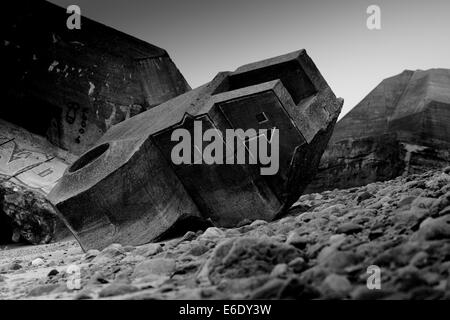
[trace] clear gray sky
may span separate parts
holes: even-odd
[[[305,48],[336,94],[345,99],[343,115],[353,107],[383,79],[397,74],[406,69],[450,68],[450,0],[314,0],[308,1],[292,0],[93,0],[50,0],[63,7],[73,4],[79,5],[83,15],[166,49],[192,87],[196,87],[209,81],[220,71],[231,71],[243,64]],[[371,31],[366,28],[367,15],[366,10],[371,3],[381,7],[381,30]]]

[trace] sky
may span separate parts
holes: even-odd
[[[337,96],[344,98],[345,102],[341,117],[350,110],[384,79],[400,73],[406,69],[450,68],[450,0],[313,0],[308,2],[299,0],[92,0],[50,0],[64,8],[74,3],[80,7],[82,15],[165,49],[193,89],[211,80],[219,71],[232,71],[245,64],[298,50],[305,49]],[[381,30],[368,30],[366,23],[368,17],[367,8],[374,4],[381,8]]]

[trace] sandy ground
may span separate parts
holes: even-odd
[[[72,262],[82,256],[83,252],[78,244],[75,240],[70,240],[46,245],[31,246],[18,245],[2,246],[0,253],[0,270],[9,270],[8,274],[0,274],[0,299],[15,299],[24,297],[28,294],[30,288],[45,282],[49,272],[54,269],[60,271],[64,271]],[[31,265],[34,260],[37,265]],[[39,263],[42,258],[42,264]]]

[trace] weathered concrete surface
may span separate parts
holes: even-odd
[[[376,181],[384,181],[400,175],[404,172],[405,168],[403,161],[405,155],[402,151],[402,146],[398,141],[396,135],[385,134],[380,136],[367,137],[358,139],[348,139],[339,141],[329,145],[322,157],[318,173],[313,182],[308,187],[306,192],[318,192],[323,189],[345,189],[351,187],[364,185]]]
[[[407,71],[383,81],[337,124],[329,145],[323,156],[318,175],[307,191],[312,192],[336,188],[345,188],[362,185],[375,181],[391,179],[399,175],[425,171],[431,168],[438,168],[450,162],[450,69],[432,69],[425,71]]]
[[[189,232],[177,239],[135,247],[114,244],[101,251],[93,250],[83,253],[76,241],[6,250],[0,250],[0,299],[249,299],[433,299],[450,299],[450,167],[445,170],[433,171],[351,189],[327,191],[319,194],[303,195],[285,218],[272,222],[258,221],[236,228],[210,228],[204,231]],[[374,265],[381,267],[381,290],[367,289],[368,267]],[[70,288],[76,274],[69,272],[69,266],[72,271],[79,270],[80,287],[77,291]]]
[[[161,236],[176,224],[184,224],[187,218],[203,219],[217,226],[232,227],[244,222],[260,219],[270,220],[283,213],[294,203],[312,179],[342,106],[342,99],[337,99],[306,52],[304,50],[244,66],[233,72],[221,72],[209,83],[114,126],[97,142],[96,146],[79,158],[68,170],[49,197],[62,213],[85,249],[102,248],[114,242],[133,245],[146,243]],[[173,165],[170,152],[176,143],[170,140],[172,132],[181,127],[192,133],[194,121],[201,121],[204,130],[214,128],[223,133],[228,129],[267,129],[278,128],[280,133],[279,172],[272,176],[260,175],[260,165],[241,164],[229,165],[214,164],[210,165]],[[259,121],[257,116],[263,113],[267,116],[266,121]]]
[[[64,238],[70,234],[51,206],[45,197],[61,177],[68,166],[76,160],[75,156],[55,146],[42,137],[31,133],[24,129],[0,119],[0,203],[2,207],[0,212],[1,226],[0,234],[1,242],[6,243],[21,241],[37,244],[46,243],[52,240]]]
[[[36,191],[47,195],[67,168],[77,157],[88,149],[113,125],[190,90],[189,86],[165,50],[152,45],[81,16],[81,30],[69,30],[66,26],[66,20],[69,16],[64,9],[42,0],[27,0],[4,4],[3,8],[1,53],[2,105],[0,109],[0,180],[12,182],[29,195]],[[55,237],[49,233],[54,228],[50,227],[43,231],[38,228],[28,228],[18,232],[28,234],[29,241],[36,243]],[[30,210],[26,219],[40,221],[39,210]],[[7,227],[1,238],[11,241],[11,228]],[[57,219],[57,230],[64,230]],[[17,230],[26,224],[16,224]],[[43,195],[36,193],[36,199],[40,199]],[[32,236],[33,229],[38,233]],[[49,235],[44,238],[41,233]]]
[[[66,21],[69,16],[64,9],[42,0],[25,0],[25,1],[5,3],[3,7],[5,14],[2,20],[2,42],[0,46],[1,58],[0,62],[3,93],[0,119],[8,121],[46,138],[53,144],[74,154],[80,155],[88,149],[113,125],[147,109],[151,108],[189,90],[189,86],[165,50],[81,16],[81,30],[69,30],[66,26]]]
[[[17,184],[29,187],[31,189],[36,190],[44,194],[48,194],[62,176],[67,167],[76,160],[76,156],[55,146],[49,142],[45,138],[32,133],[22,128],[7,122],[0,119],[0,174],[6,179]]]

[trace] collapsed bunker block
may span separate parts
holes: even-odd
[[[343,100],[336,97],[304,49],[289,54],[242,66],[235,71],[219,73],[211,82],[112,127],[94,146],[69,167],[49,196],[84,249],[102,248],[112,243],[139,245],[159,239],[176,225],[185,224],[190,219],[205,220],[218,227],[232,227],[244,222],[259,219],[270,220],[282,216],[298,198],[314,176],[343,104]],[[202,132],[212,128],[223,134],[228,129],[241,130],[279,129],[279,168],[275,175],[261,175],[261,164],[207,164],[191,163],[173,164],[172,150],[178,142],[171,138],[176,129],[185,129],[195,136],[195,123],[201,123]],[[244,144],[254,137],[243,137]],[[200,149],[207,146],[204,140]]]

